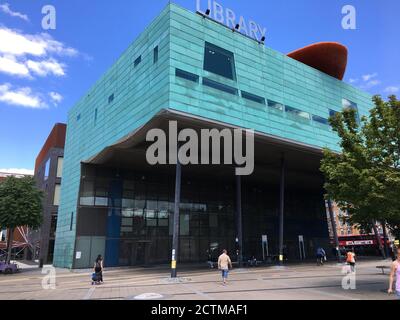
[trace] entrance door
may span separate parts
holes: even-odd
[[[92,267],[95,260],[98,255],[102,255],[105,259],[105,264],[107,257],[104,257],[105,241],[105,237],[78,237],[76,241],[75,253],[74,260],[74,268],[85,268]]]

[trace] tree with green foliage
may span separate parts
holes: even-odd
[[[35,230],[40,227],[42,220],[42,203],[43,193],[36,187],[33,177],[28,177],[18,178],[11,176],[5,179],[0,185],[0,227],[8,229],[7,258],[5,263],[10,263],[11,257],[12,245],[14,232],[17,227],[25,226]]]
[[[349,215],[347,221],[363,230],[370,230],[376,226],[376,220],[388,226],[395,235],[399,236],[400,230],[400,103],[395,96],[391,96],[388,101],[384,101],[380,96],[373,96],[374,105],[368,117],[363,117],[360,125],[356,119],[356,111],[352,109],[346,109],[330,118],[331,127],[340,137],[341,153],[336,153],[328,149],[324,149],[324,156],[320,166],[325,178],[326,197],[335,201],[342,210],[347,211]]]

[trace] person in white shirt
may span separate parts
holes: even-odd
[[[223,285],[226,285],[228,276],[229,268],[232,268],[232,263],[230,258],[227,254],[227,250],[224,249],[222,254],[219,256],[218,261],[218,268],[222,271],[222,275]]]

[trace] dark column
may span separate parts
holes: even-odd
[[[336,251],[337,258],[339,263],[341,263],[341,259],[340,246],[337,231],[336,222],[333,211],[332,204],[331,200],[329,198],[327,201],[328,205],[328,209],[331,222],[331,226],[335,243]]]
[[[119,265],[120,245],[121,223],[122,219],[121,210],[122,204],[123,184],[123,180],[112,180],[109,186],[109,196],[111,205],[108,209],[107,222],[106,237],[105,252],[105,267],[115,267]],[[102,253],[100,251],[94,254],[97,255]],[[91,252],[92,257],[94,252]]]
[[[236,217],[237,239],[238,261],[239,267],[242,267],[243,263],[243,243],[242,222],[242,202],[241,181],[241,177],[240,175],[236,175]]]
[[[178,258],[179,238],[179,226],[180,222],[179,209],[180,205],[181,183],[181,165],[179,161],[179,156],[178,158],[176,168],[175,194],[174,212],[173,223],[173,241],[172,245],[171,266],[171,278],[177,278],[177,271],[176,267]]]
[[[279,264],[282,265],[284,257],[283,258],[284,251],[283,253],[284,239],[284,211],[285,181],[285,163],[284,154],[282,154],[281,162],[281,166],[280,187],[280,196],[279,217]]]

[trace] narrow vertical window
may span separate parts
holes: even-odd
[[[57,178],[61,178],[62,177],[63,163],[63,157],[58,157],[57,162]]]
[[[60,196],[61,186],[60,184],[56,184],[55,187],[54,191],[53,204],[55,206],[59,206],[60,202]]]
[[[70,228],[70,231],[72,231],[73,226],[74,212],[71,212]]]
[[[154,49],[153,56],[153,62],[156,63],[158,62],[159,52],[159,48],[157,45]]]
[[[136,67],[140,64],[141,60],[141,56],[139,56],[134,62],[134,67]]]
[[[98,110],[96,107],[94,114],[94,124],[96,125],[97,122]]]

